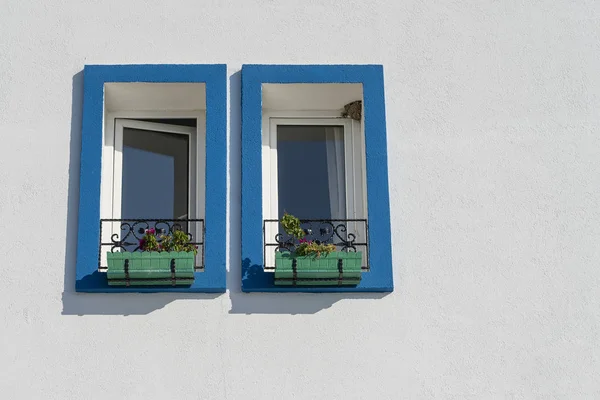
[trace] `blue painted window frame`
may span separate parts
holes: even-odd
[[[387,152],[384,82],[382,65],[242,65],[242,222],[241,227],[242,249],[242,291],[247,292],[389,292],[393,291]],[[263,264],[262,165],[262,83],[359,83],[363,85],[364,126],[366,159],[370,270],[364,273],[360,284],[355,287],[290,287],[274,286],[273,273],[264,272]]]
[[[82,132],[76,275],[76,292],[202,292],[223,293],[226,288],[226,219],[227,101],[227,72],[225,64],[195,65],[85,65],[84,70],[84,86]],[[191,287],[119,288],[108,286],[105,274],[98,272],[98,259],[100,207],[101,165],[104,104],[104,84],[111,82],[188,83],[204,83],[206,92],[206,154],[205,243],[205,271],[196,273],[195,281]]]

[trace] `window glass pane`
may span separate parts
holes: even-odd
[[[189,137],[184,135],[151,131],[129,128],[124,128],[123,135],[123,157],[121,219],[136,219],[153,218],[172,219],[182,217],[187,217],[189,190],[188,186],[189,144]]]
[[[278,193],[279,218],[285,211],[302,219],[336,219],[346,218],[346,195],[345,184],[343,126],[323,126],[279,125],[277,129]]]

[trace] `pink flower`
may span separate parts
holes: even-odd
[[[147,230],[146,233],[149,234],[154,235],[156,231],[155,232],[155,228],[151,228]]]

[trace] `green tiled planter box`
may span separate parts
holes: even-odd
[[[309,256],[296,256],[290,253],[276,252],[275,269],[275,285],[324,286],[357,285],[361,279],[362,252],[334,252],[318,257],[313,255]]]
[[[195,257],[194,252],[107,252],[107,262],[108,266],[107,273],[108,284],[112,286],[188,286],[192,284],[194,280],[194,263]]]

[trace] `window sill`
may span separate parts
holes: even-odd
[[[76,281],[76,291],[90,293],[153,293],[164,292],[187,293],[225,293],[226,289],[218,270],[212,273],[208,270],[205,272],[198,272],[194,273],[194,282],[191,286],[181,287],[158,286],[156,287],[125,287],[109,286],[105,273],[96,271]]]

